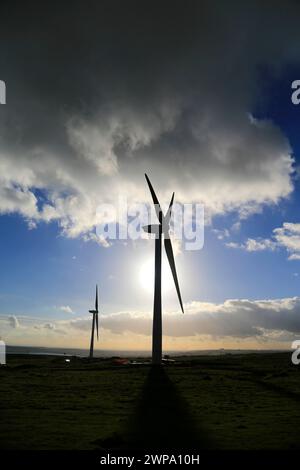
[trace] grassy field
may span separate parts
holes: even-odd
[[[8,365],[0,367],[0,447],[7,449],[150,449],[277,449],[300,449],[298,431],[300,424],[300,366],[292,366],[290,354],[282,353],[188,357],[178,358],[177,362],[161,368],[152,368],[148,366],[117,366],[109,359],[91,361],[73,358],[69,365],[61,358],[50,356],[8,356]]]

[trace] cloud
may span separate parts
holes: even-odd
[[[288,253],[288,260],[300,260],[300,224],[294,223],[285,222],[282,226],[273,230],[271,239],[267,239],[257,238],[258,239],[249,238],[243,243],[229,242],[225,245],[230,248],[234,248],[243,249],[249,252],[270,250],[273,251],[276,249],[285,249]]]
[[[201,302],[195,301],[185,305],[185,315],[178,312],[164,312],[163,321],[163,333],[166,341],[181,344],[180,349],[198,347],[204,342],[213,341],[215,347],[219,347],[222,342],[230,342],[236,346],[241,347],[251,341],[256,348],[263,344],[284,347],[300,334],[300,296],[290,298],[254,300],[242,299],[230,299],[220,303]],[[61,347],[81,346],[86,347],[88,343],[91,329],[91,321],[90,317],[75,318],[67,320],[46,320],[28,317],[21,317],[22,323],[22,335],[14,325],[13,316],[8,317],[0,316],[1,331],[6,342],[16,340],[21,344],[42,345],[59,343]],[[114,348],[118,350],[126,337],[130,349],[138,349],[138,345],[147,343],[151,338],[152,330],[152,313],[148,313],[136,311],[124,311],[105,315],[101,315],[99,319],[101,346],[110,345],[109,349]]]
[[[229,237],[230,235],[230,233],[228,229],[222,229],[224,230],[216,229],[212,229],[212,232],[216,235],[219,240],[222,240]]]
[[[74,313],[70,306],[66,305],[68,306],[60,306],[59,309],[64,312],[66,313],[70,313],[70,314]]]
[[[273,235],[278,245],[284,248],[288,251],[289,255],[289,260],[296,260],[300,259],[300,224],[290,223],[284,223],[282,227],[273,230]]]
[[[3,20],[7,26],[0,31],[0,69],[4,71],[10,99],[0,118],[0,213],[19,213],[27,220],[31,229],[41,221],[57,221],[64,236],[92,238],[91,232],[97,223],[97,206],[104,202],[115,202],[120,193],[140,202],[150,200],[143,174],[148,171],[162,200],[168,201],[173,190],[180,202],[203,202],[209,215],[238,211],[242,218],[266,205],[276,204],[292,192],[293,155],[289,143],[279,128],[269,121],[255,119],[252,114],[260,97],[260,71],[262,67],[277,74],[288,63],[297,63],[300,37],[298,22],[300,7],[296,2],[287,2],[283,12],[281,2],[262,7],[260,1],[216,3],[208,1],[190,3],[188,7],[179,2],[166,2],[162,5],[112,2],[108,8],[106,3],[92,2],[88,10],[82,2],[74,3],[72,19],[67,6],[60,5],[59,16],[49,1],[41,5],[30,2],[18,10],[18,16],[26,15],[27,21],[22,24],[16,20],[13,6],[5,8]],[[27,13],[32,7],[36,13],[31,18]],[[60,25],[53,36],[53,23]]]
[[[19,328],[20,326],[19,322],[16,316],[13,315],[8,318],[8,319],[10,326],[15,329]]]
[[[42,326],[46,329],[52,330],[55,330],[55,325],[52,323],[46,323],[46,324]]]
[[[40,320],[33,319],[26,317],[25,320],[25,327],[29,332],[32,331],[32,328],[39,331],[39,333],[44,332],[46,331],[47,333],[51,332],[51,334],[58,335],[66,335],[67,331],[61,328],[60,324],[58,323],[50,322],[44,323]]]
[[[228,300],[221,304],[198,302],[192,302],[186,306],[184,315],[164,314],[164,335],[175,337],[188,337],[198,335],[210,335],[221,338],[226,336],[241,338],[267,336],[272,331],[285,331],[295,334],[300,334],[300,297],[269,300],[259,300],[255,301],[240,299]],[[152,317],[147,315],[127,312],[122,312],[101,318],[101,326],[115,333],[120,334],[125,331],[146,335],[151,335],[152,329]],[[75,321],[71,324],[76,327],[84,325]],[[87,328],[91,326],[87,323]]]
[[[300,334],[300,297],[279,299],[261,300],[232,299],[220,304],[200,302],[193,302],[185,306],[185,314],[164,313],[164,335],[174,337],[189,337],[197,335],[210,335],[221,338],[226,337],[235,337],[240,338],[268,336],[272,332],[288,332],[294,334]],[[102,316],[100,320],[101,327],[115,334],[122,334],[126,332],[148,336],[152,334],[152,316],[139,312],[120,312],[113,314]],[[90,319],[74,319],[70,323],[71,328],[89,332],[91,327]]]
[[[241,244],[234,242],[230,242],[226,243],[226,247],[232,248],[243,249],[249,252],[262,251],[269,250],[273,251],[275,250],[277,246],[276,242],[268,239],[256,238],[258,239],[249,238],[245,241],[246,242]]]

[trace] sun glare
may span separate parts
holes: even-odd
[[[154,260],[149,259],[143,263],[140,268],[139,273],[139,280],[140,284],[143,288],[149,292],[153,292],[154,286]],[[162,259],[162,291],[165,292],[169,291],[172,287],[174,282],[172,276],[170,269],[166,262]]]

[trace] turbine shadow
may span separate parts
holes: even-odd
[[[211,442],[206,433],[196,425],[189,411],[188,406],[179,394],[176,388],[168,376],[166,371],[162,367],[154,366],[151,369],[145,382],[139,404],[129,426],[128,439],[129,448],[153,450],[177,450],[208,449],[213,447]]]

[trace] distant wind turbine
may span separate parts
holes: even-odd
[[[169,229],[173,203],[174,201],[174,193],[173,193],[166,216],[163,214],[160,204],[147,174],[145,174],[146,179],[150,190],[159,224],[154,224],[142,227],[147,233],[155,233],[155,269],[154,292],[153,324],[152,341],[152,363],[156,365],[160,365],[162,360],[162,310],[161,287],[161,273],[162,239],[164,235],[164,246],[175,284],[176,289],[182,312],[184,313],[175,264],[172,246],[169,234]]]
[[[93,310],[88,310],[90,311],[88,312],[93,314],[92,327],[91,336],[90,349],[90,353],[89,357],[92,358],[93,358],[94,346],[94,338],[95,326],[97,330],[97,340],[99,339],[98,330],[98,287],[96,284],[96,292],[95,305],[95,309]]]

